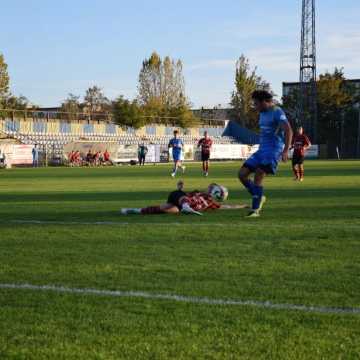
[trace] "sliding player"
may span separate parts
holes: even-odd
[[[312,145],[308,137],[304,134],[303,127],[297,127],[297,131],[293,138],[292,147],[294,150],[292,159],[292,163],[293,171],[295,176],[294,181],[304,181],[304,165],[303,165],[305,157],[306,150]]]
[[[199,141],[197,147],[201,147],[201,156],[203,172],[203,175],[207,177],[208,176],[209,166],[210,153],[212,145],[212,141],[208,135],[207,131],[204,132],[204,137]]]
[[[161,205],[142,208],[125,208],[121,209],[121,215],[138,214],[146,215],[151,214],[176,214],[180,213],[189,214],[202,215],[202,212],[219,209],[234,209],[245,208],[247,205],[221,205],[220,203],[226,200],[228,196],[228,192],[226,188],[217,184],[210,184],[206,192],[201,192],[196,190],[192,192],[184,192],[184,182],[178,181],[177,190],[170,193],[167,202]]]
[[[281,108],[274,105],[272,94],[266,91],[256,91],[251,95],[256,108],[260,113],[259,123],[260,129],[260,139],[259,150],[250,157],[243,165],[239,172],[239,179],[252,196],[252,210],[249,212],[248,217],[256,217],[260,216],[260,211],[267,198],[263,195],[263,181],[267,174],[275,174],[280,157],[285,163],[288,159],[288,155],[293,133],[285,114]],[[254,173],[254,181],[249,179],[250,173]]]
[[[168,145],[168,149],[172,148],[172,153],[174,164],[173,172],[171,174],[172,177],[175,177],[178,169],[179,167],[181,168],[183,173],[185,172],[185,166],[182,165],[183,155],[183,151],[184,145],[182,140],[178,137],[179,133],[177,129],[174,132],[174,138],[171,139]]]

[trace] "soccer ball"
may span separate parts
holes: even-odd
[[[214,200],[221,202],[225,201],[228,197],[228,190],[224,186],[216,184],[210,184],[208,188],[208,192]]]

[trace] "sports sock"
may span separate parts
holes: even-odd
[[[250,180],[246,180],[244,183],[244,185],[252,196],[255,195],[255,189],[256,187],[254,183]]]
[[[142,208],[141,210],[141,214],[148,215],[156,214],[160,214],[163,213],[160,207],[161,206],[151,206],[153,207]]]
[[[300,172],[299,176],[300,178],[304,178],[304,169],[302,168],[300,168],[299,174]]]
[[[260,206],[261,200],[263,193],[263,188],[262,186],[258,186],[254,185],[254,191],[252,205],[252,210],[254,210],[254,211],[258,210]]]

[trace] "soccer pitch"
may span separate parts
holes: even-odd
[[[293,182],[289,164],[281,165],[278,176],[266,179],[265,190],[268,200],[260,219],[245,219],[246,210],[231,210],[208,213],[201,217],[179,215],[133,216],[119,216],[120,207],[139,207],[164,202],[177,183],[170,176],[171,166],[100,168],[62,168],[16,169],[0,173],[0,359],[240,359],[340,359],[357,359],[360,354],[360,161],[307,161],[305,183]],[[236,179],[239,163],[213,163],[209,178],[202,177],[199,164],[190,164],[183,178],[188,190],[203,189],[212,181],[228,186],[230,204],[249,203],[251,199]],[[36,286],[54,286],[47,290]],[[20,288],[28,283],[34,288]]]

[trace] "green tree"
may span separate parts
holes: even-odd
[[[0,99],[2,99],[9,95],[9,84],[10,80],[7,68],[8,68],[3,55],[1,53],[0,55]]]
[[[326,73],[320,75],[317,84],[318,119],[318,125],[319,143],[326,143],[331,146],[343,144],[345,136],[345,131],[348,127],[351,116],[350,114],[353,110],[354,104],[360,100],[356,88],[347,83],[342,69],[335,68],[333,73],[326,72]],[[354,133],[353,128],[349,133]]]
[[[358,92],[356,88],[347,82],[342,69],[335,68],[332,73],[328,72],[319,75],[317,82],[317,87],[318,127],[317,131],[318,135],[318,142],[322,144],[327,144],[330,152],[334,150],[335,146],[340,145],[345,137],[344,129],[352,129],[347,136],[352,136],[354,126],[349,125],[354,122],[354,104],[360,101]],[[288,95],[283,97],[283,105],[286,112],[293,118],[295,118],[298,110],[299,102],[299,87],[292,90]]]
[[[9,93],[1,99],[0,98],[0,117],[4,118],[10,116],[10,114],[13,115],[17,115],[21,117],[25,116],[23,110],[26,110],[29,106],[29,102],[27,98],[23,96],[19,96],[19,97],[13,95]],[[6,111],[1,109],[7,109]],[[18,112],[15,111],[18,110]]]
[[[139,75],[138,94],[138,99],[141,105],[147,105],[156,99],[158,100],[161,99],[161,88],[162,84],[161,73],[162,61],[159,55],[154,51],[150,57],[150,58],[144,60],[142,64],[142,68]]]
[[[188,127],[194,124],[196,120],[190,109],[190,104],[185,95],[185,82],[183,74],[183,66],[181,60],[174,60],[167,56],[163,60],[155,51],[149,58],[144,60],[139,74],[138,95],[138,101],[148,122],[153,122],[170,123],[174,125]]]
[[[77,114],[81,112],[83,110],[82,109],[80,101],[80,96],[75,95],[69,92],[68,96],[63,102],[61,106],[61,112],[65,113],[67,114],[63,114],[66,119],[71,120],[76,120],[77,116]]]
[[[143,115],[142,109],[137,102],[137,100],[130,101],[126,99],[122,96],[120,96],[112,102],[112,107],[113,121],[117,124],[121,126],[127,126],[129,127],[138,128],[144,125],[146,121],[146,119]]]
[[[171,118],[175,119],[169,122],[171,122],[175,125],[185,129],[185,128],[189,128],[194,127],[199,125],[200,121],[189,108],[185,101],[181,103],[175,107],[171,108],[167,113]]]
[[[21,95],[18,97],[14,95],[10,94],[9,95],[5,97],[2,101],[2,104],[3,108],[10,109],[24,110],[29,107],[29,102],[27,98]]]
[[[258,115],[254,109],[251,94],[256,90],[264,90],[271,91],[270,85],[258,75],[256,73],[257,67],[251,70],[249,60],[242,54],[236,63],[235,78],[235,89],[231,95],[231,103],[236,120],[243,126],[253,129],[258,129]]]
[[[98,86],[94,86],[87,89],[84,99],[84,110],[89,113],[91,117],[99,113],[104,114],[109,114],[111,111],[111,103],[107,97],[103,93],[102,89]]]
[[[25,110],[29,106],[29,102],[27,98],[23,96],[16,96],[10,93],[10,80],[7,69],[8,67],[2,54],[0,54],[0,109],[17,110]],[[0,112],[0,116],[3,117],[9,116],[9,112],[4,110]],[[19,112],[19,116],[23,116],[23,112]],[[11,112],[14,114],[14,111]]]

